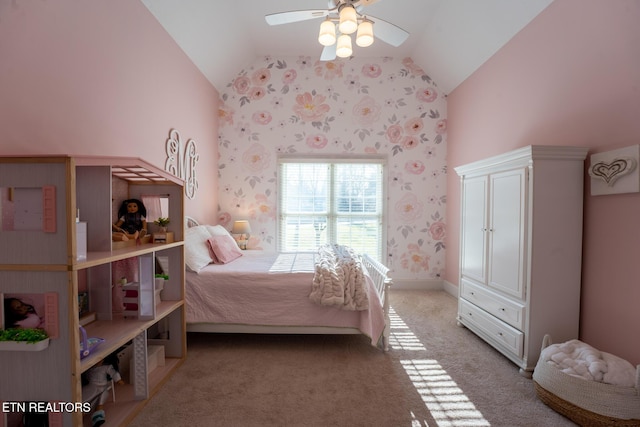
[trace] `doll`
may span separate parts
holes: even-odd
[[[125,384],[119,372],[119,361],[117,353],[113,353],[108,356],[99,364],[94,366],[83,374],[83,383],[82,392],[83,402],[90,403],[92,412],[91,421],[93,427],[99,426],[105,423],[106,420],[104,408],[104,404],[107,400],[112,386],[112,380],[119,385]]]
[[[113,231],[112,236],[113,241],[127,241],[131,239],[137,240],[145,235],[147,231],[147,226],[146,217],[147,213],[144,205],[139,199],[128,199],[123,202],[118,212],[118,221],[112,227]]]
[[[7,298],[4,300],[5,322],[5,328],[41,328],[43,323],[41,318],[38,315],[33,305],[27,304],[18,298]]]

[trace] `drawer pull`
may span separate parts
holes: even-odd
[[[505,308],[499,308],[499,311],[504,312],[506,311]]]

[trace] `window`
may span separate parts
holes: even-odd
[[[384,236],[383,218],[385,198],[383,194],[384,170],[382,160],[320,160],[280,159],[279,176],[279,250],[284,252],[293,251],[315,251],[319,245],[330,243],[336,243],[350,246],[360,253],[366,253],[378,260],[382,260]]]

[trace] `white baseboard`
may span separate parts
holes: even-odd
[[[412,290],[443,290],[442,279],[413,280],[407,279],[393,279],[393,284],[391,289]]]
[[[413,280],[401,279],[394,279],[391,289],[408,290],[441,290],[446,292],[455,298],[458,298],[458,286],[442,279]]]
[[[458,286],[449,282],[445,280],[444,279],[442,285],[442,289],[451,295],[456,298],[458,298],[459,290]]]

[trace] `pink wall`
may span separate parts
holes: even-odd
[[[180,49],[141,2],[126,0],[94,1],[59,0],[54,1],[0,1],[0,154],[58,154],[113,155],[140,157],[162,168],[166,159],[165,144],[171,128],[178,129],[183,140],[195,139],[201,160],[196,168],[200,186],[195,198],[186,202],[186,213],[202,220],[214,223],[217,210],[217,126],[218,93]]]
[[[640,25],[640,2],[633,0],[606,2],[595,0],[556,0],[448,97],[449,136],[448,141],[448,205],[447,213],[448,245],[445,280],[458,284],[460,191],[454,167],[530,144],[587,146],[591,154],[640,143]],[[585,196],[581,339],[600,349],[623,357],[635,364],[640,363],[640,342],[637,338],[640,326],[640,311],[636,308],[640,297],[640,193],[590,197],[590,183],[585,174]]]

